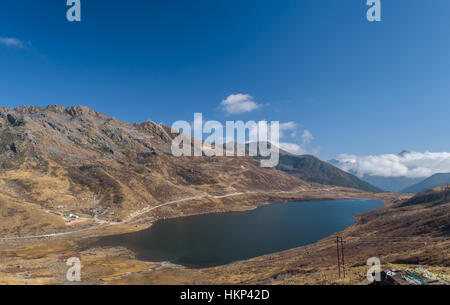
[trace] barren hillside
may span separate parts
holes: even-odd
[[[287,191],[303,186],[307,188],[312,185],[275,169],[260,168],[258,161],[245,157],[175,157],[170,154],[171,141],[174,136],[168,127],[149,122],[138,124],[129,124],[82,106],[65,108],[61,106],[35,107],[28,106],[15,109],[0,108],[0,235],[51,232],[65,228],[67,219],[60,216],[73,214],[80,217],[75,225],[87,225],[94,220],[120,221],[137,211],[168,201],[210,194],[218,196],[240,192],[269,191]],[[181,213],[166,209],[168,216]],[[196,208],[200,213],[203,209],[200,203]],[[215,210],[205,207],[205,211]]]

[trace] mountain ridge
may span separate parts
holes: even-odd
[[[323,161],[312,155],[306,155],[280,154],[280,161],[278,167],[276,168],[298,177],[303,180],[326,185],[331,185],[354,188],[375,193],[382,192],[382,190],[364,181],[353,175],[342,170],[327,162]]]
[[[331,198],[363,193],[355,189],[335,187],[332,191],[318,183],[308,181],[274,168],[262,168],[259,161],[251,157],[176,157],[171,154],[172,140],[180,134],[171,132],[171,128],[150,121],[142,123],[127,123],[83,106],[50,106],[44,107],[24,106],[16,108],[0,108],[0,236],[13,233],[21,235],[39,235],[70,230],[111,223],[120,223],[126,219],[135,219],[134,215],[143,215],[145,211],[152,211],[147,217],[150,223],[155,219],[213,212],[248,209],[271,202],[319,198]],[[72,219],[66,215],[76,215],[80,218]],[[189,204],[176,204],[188,200]]]
[[[427,189],[439,186],[450,184],[450,173],[439,173],[431,176],[423,180],[418,183],[408,187],[402,190],[401,193],[420,193],[426,190]]]
[[[167,206],[157,210],[158,217],[169,217],[206,212],[226,211],[240,208],[237,200],[221,200],[221,195],[255,193],[255,199],[261,192],[272,193],[291,191],[301,187],[305,189],[316,188],[313,184],[272,168],[261,168],[259,162],[250,157],[175,157],[170,152],[172,140],[178,134],[172,134],[170,128],[153,122],[135,123],[126,123],[83,106],[50,106],[44,107],[24,106],[16,108],[0,108],[0,235],[15,232],[19,234],[51,232],[69,229],[62,215],[73,214],[80,216],[80,226],[88,225],[94,221],[119,222],[136,212],[164,203],[185,198],[200,198],[208,193],[209,197],[180,208]]]
[[[364,191],[378,193],[382,192],[382,190],[364,181],[353,175],[342,170],[330,163],[319,159],[318,157],[311,155],[297,155],[284,150],[278,147],[279,151],[279,163],[275,168],[308,182],[331,186],[338,186],[358,189]],[[243,146],[247,154],[249,151],[249,143],[244,144],[235,144],[235,148],[239,145]],[[266,143],[262,142],[270,148],[272,144],[270,142]],[[254,158],[260,160],[262,156],[258,156]]]

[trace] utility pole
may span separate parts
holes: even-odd
[[[337,263],[338,268],[339,280],[341,277],[341,267],[342,265],[343,277],[345,280],[345,262],[344,249],[344,245],[343,238],[338,236],[336,236],[337,254],[337,259],[338,265]]]
[[[341,274],[340,259],[339,242],[339,236],[336,236],[337,253],[338,270],[339,278],[339,279],[341,278]]]
[[[345,278],[345,266],[344,251],[344,244],[342,236],[341,238],[341,244],[342,258],[343,274],[344,280]]]

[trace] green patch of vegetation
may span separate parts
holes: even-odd
[[[450,187],[445,187],[445,188],[441,190],[429,189],[423,192],[416,195],[410,199],[404,202],[401,206],[408,206],[420,204],[437,204],[446,203],[450,201]]]
[[[201,172],[195,169],[178,168],[176,171],[176,175],[182,177],[188,184],[193,185],[197,185],[214,184],[218,183],[218,181],[212,177]]]
[[[46,160],[42,159],[41,158],[36,166],[34,166],[34,169],[41,171],[43,173],[47,174],[49,171],[49,162]]]
[[[33,188],[37,183],[34,182],[29,180],[21,179],[15,179],[11,181],[15,182],[14,183],[22,188],[27,192],[32,192]]]
[[[148,153],[138,153],[137,156],[137,163],[140,164],[148,164],[152,162],[152,157],[153,157],[157,154],[154,152],[150,152]]]
[[[103,153],[108,154],[114,154],[113,150],[109,149],[111,148],[105,144],[102,143],[100,146],[99,150]]]
[[[145,172],[145,167],[143,166],[135,166],[134,169],[135,172],[139,174],[144,174]]]
[[[57,177],[58,176],[57,171],[59,167],[57,166],[53,166],[52,165],[51,170],[50,174],[54,177]]]
[[[77,167],[72,167],[68,168],[67,173],[68,177],[75,183],[84,186],[88,187],[90,191],[91,191],[102,196],[102,202],[107,205],[108,203],[112,206],[121,206],[121,204],[124,200],[124,197],[121,191],[121,187],[119,183],[108,175],[103,169],[98,166],[90,165],[85,166]]]
[[[10,146],[11,146],[15,139],[13,134],[7,131],[5,131],[0,133],[0,153],[3,153],[9,150],[10,150]]]

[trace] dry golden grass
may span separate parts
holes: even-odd
[[[20,236],[32,234],[37,234],[49,232],[57,232],[66,228],[66,223],[62,217],[47,212],[32,204],[20,203],[14,201],[9,197],[0,194],[0,234],[3,236]]]

